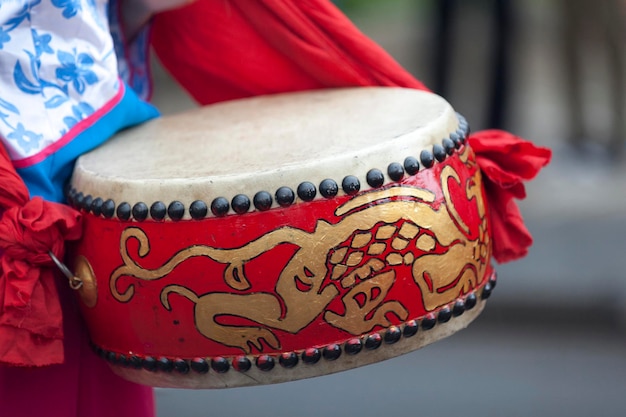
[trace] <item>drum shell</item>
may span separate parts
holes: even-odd
[[[210,214],[200,220],[122,220],[84,209],[85,238],[72,249],[73,266],[87,281],[80,293],[81,307],[95,350],[109,360],[117,371],[130,379],[156,386],[218,387],[289,380],[354,367],[416,348],[445,336],[468,323],[453,317],[473,308],[494,273],[489,263],[491,248],[486,202],[480,174],[471,149],[463,144],[453,154],[429,167],[378,187],[363,185],[359,191],[304,202],[299,198],[284,207],[218,216]],[[327,359],[318,357],[336,345],[346,358],[349,344],[357,341],[365,346],[368,340],[391,353],[360,361],[356,354],[345,365],[313,369]],[[404,349],[389,349],[385,344],[396,345],[395,331],[408,340],[411,328],[434,320],[438,327],[462,323]],[[206,375],[263,371],[266,380],[195,378],[194,363],[213,365]],[[270,361],[289,369],[294,355],[307,370],[302,374],[291,370],[276,377],[262,368]],[[250,371],[235,369],[246,360],[252,364]],[[76,204],[76,189],[69,194]]]

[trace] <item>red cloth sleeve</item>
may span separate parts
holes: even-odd
[[[153,22],[152,44],[156,53],[166,69],[199,103],[204,104],[256,95],[333,87],[378,85],[407,87],[426,90],[425,86],[414,78],[380,47],[360,32],[332,3],[322,0],[275,1],[271,0],[199,0],[187,6],[156,15]]]
[[[81,233],[80,214],[66,206],[45,201],[40,198],[30,199],[25,185],[15,171],[4,147],[0,146],[0,240],[0,364],[24,366],[42,366],[63,363],[63,345],[62,314],[53,271],[55,267],[48,253],[50,251],[59,259],[64,259],[64,241],[78,239]]]

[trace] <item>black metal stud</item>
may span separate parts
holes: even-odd
[[[472,291],[465,299],[465,308],[466,310],[470,310],[474,308],[476,306],[477,302],[477,298],[475,293],[473,292]]]
[[[468,125],[463,128],[464,136],[466,139],[469,138],[471,132],[471,128],[470,129],[469,125]]]
[[[79,207],[78,206],[76,200],[78,193],[78,192],[75,188],[71,187],[69,187],[65,195],[67,203],[67,204],[75,208]]]
[[[178,373],[182,374],[186,374],[189,373],[190,369],[190,365],[187,361],[180,358],[178,358],[173,361],[174,370]]]
[[[226,359],[222,357],[215,357],[211,359],[211,367],[215,372],[220,373],[225,373],[230,369],[230,365],[227,359]]]
[[[105,356],[106,360],[112,364],[116,364],[117,362],[117,357],[115,353],[116,352],[108,351]]]
[[[364,347],[369,350],[374,350],[381,346],[382,342],[382,338],[380,334],[378,333],[375,333],[368,335],[365,339]]]
[[[337,344],[330,344],[332,345],[325,346],[323,350],[322,351],[322,355],[324,359],[329,361],[333,361],[337,359],[341,356],[342,351],[340,346]]]
[[[185,208],[183,204],[179,201],[174,201],[169,204],[167,211],[170,218],[175,221],[181,220],[183,217],[185,212]]]
[[[260,211],[265,211],[270,209],[272,205],[273,200],[271,194],[266,191],[257,192],[253,198],[253,203],[256,209]]]
[[[223,197],[219,197],[215,199],[214,199],[211,204],[211,211],[215,216],[220,217],[225,216],[228,212],[230,208],[230,205],[227,199]]]
[[[456,149],[460,148],[460,147],[462,143],[460,139],[460,136],[456,133],[451,133],[450,136],[451,141],[454,143]]]
[[[384,174],[379,169],[373,168],[368,171],[366,175],[366,180],[368,184],[369,185],[374,188],[377,188],[382,186],[384,182]]]
[[[284,186],[276,190],[275,196],[277,203],[282,207],[288,207],[294,202],[295,198],[295,194],[291,188]]]
[[[200,220],[206,217],[208,210],[207,204],[201,200],[196,200],[191,203],[189,208],[189,212],[192,219],[196,220]]]
[[[447,306],[443,306],[439,311],[437,315],[437,321],[440,323],[444,323],[448,322],[451,318],[452,317],[452,313],[451,309]]]
[[[123,367],[128,367],[129,365],[129,361],[126,355],[122,354],[120,354],[118,358],[118,364]]]
[[[437,161],[442,162],[446,159],[447,155],[447,153],[443,146],[439,144],[435,144],[434,146],[433,144],[433,154],[437,160]]]
[[[464,130],[460,129],[459,128],[456,132],[459,137],[460,143],[463,144],[465,143],[467,138],[466,133]]]
[[[357,193],[360,189],[360,182],[357,177],[352,175],[345,176],[342,182],[342,188],[345,193],[349,195],[353,195]]]
[[[143,357],[142,364],[143,369],[153,372],[157,370],[157,363],[156,359],[150,356],[148,356],[144,358]]]
[[[274,368],[275,364],[275,360],[272,356],[266,355],[262,355],[256,358],[256,366],[262,371],[270,371]]]
[[[457,300],[454,304],[452,310],[452,316],[457,317],[461,315],[465,312],[465,304],[463,300]]]
[[[167,209],[166,205],[162,202],[161,201],[157,201],[152,204],[149,211],[150,213],[151,218],[155,220],[163,220],[165,217],[167,213]]]
[[[457,112],[456,113],[457,119],[459,123],[459,126],[467,126],[468,124],[466,118],[461,114]]]
[[[427,150],[422,150],[420,154],[420,159],[421,163],[424,167],[429,168],[433,166],[435,161],[432,152],[431,152]]]
[[[82,203],[81,208],[87,212],[90,212],[91,208],[91,205],[93,201],[93,197],[90,195],[86,195],[83,200]]]
[[[244,372],[248,371],[251,367],[251,361],[245,356],[238,356],[232,361],[232,365],[235,370],[239,372]]]
[[[115,203],[112,199],[108,199],[104,201],[101,209],[102,213],[105,218],[112,218],[115,213]]]
[[[404,168],[408,175],[414,175],[418,173],[419,171],[419,166],[420,168],[419,162],[416,157],[410,156],[405,158],[404,163]]]
[[[108,352],[101,348],[102,347],[97,347],[96,350],[96,354],[100,357],[104,359],[106,359],[106,356]]]
[[[322,355],[321,351],[319,349],[315,348],[307,348],[302,354],[302,359],[304,363],[309,364],[313,364],[317,363],[320,359]]]
[[[65,195],[66,195],[66,198],[69,205],[74,206],[74,199],[76,195],[77,191],[72,187],[68,186],[70,185],[68,184]]]
[[[100,216],[102,212],[103,199],[99,197],[97,197],[92,201],[91,206],[91,212],[96,216]]]
[[[141,369],[142,367],[142,359],[135,355],[131,355],[129,359],[129,366],[135,369]]]
[[[326,179],[321,182],[319,186],[319,190],[323,197],[327,198],[331,198],[336,196],[338,192],[338,186],[336,182],[334,180],[330,179]]]
[[[402,335],[402,333],[400,329],[396,326],[390,326],[385,332],[383,339],[386,344],[393,344],[399,341]]]
[[[468,123],[463,119],[464,120],[460,120],[458,126],[458,130],[460,130],[464,132],[464,133],[468,131],[469,127]]]
[[[393,181],[397,181],[401,180],[404,175],[404,169],[401,163],[393,162],[388,165],[387,172],[389,176]]]
[[[117,218],[125,221],[130,219],[131,213],[131,207],[129,203],[125,202],[123,202],[117,207],[116,212]]]
[[[302,182],[297,189],[297,194],[300,199],[304,201],[312,201],[315,197],[317,192],[316,188],[314,184],[310,182]]]
[[[496,286],[497,280],[497,274],[494,272],[491,277],[490,276],[489,282],[491,285],[491,286],[493,290]]]
[[[84,195],[82,192],[78,192],[74,197],[74,205],[76,209],[80,209],[82,206],[84,199]]]
[[[279,360],[280,365],[285,368],[291,368],[295,367],[298,363],[299,359],[297,354],[293,352],[285,352],[280,355]]]
[[[242,194],[239,194],[232,198],[231,205],[234,211],[238,214],[242,214],[247,213],[250,207],[250,201],[248,197],[247,196]]]
[[[101,347],[97,346],[92,343],[90,343],[90,345],[98,357],[104,358],[103,350]]]
[[[138,221],[142,221],[146,219],[148,215],[149,211],[149,210],[146,204],[142,202],[138,202],[133,206],[132,211],[132,215],[134,219]]]
[[[435,325],[436,323],[436,319],[435,315],[431,313],[431,314],[426,315],[421,321],[421,328],[424,330],[428,330],[432,329]]]
[[[191,360],[190,365],[191,369],[196,372],[201,374],[205,374],[209,372],[209,365],[208,361],[204,358],[195,358]]]
[[[406,337],[411,337],[417,334],[419,327],[417,321],[413,320],[406,322],[403,329],[403,336]]]
[[[165,372],[169,372],[173,371],[174,367],[173,361],[168,358],[164,357],[160,357],[157,361],[157,368],[162,371]]]
[[[456,149],[455,144],[451,139],[447,138],[444,138],[442,142],[443,147],[448,155],[452,155]]]
[[[349,355],[353,355],[357,354],[362,350],[363,346],[361,339],[355,338],[347,341],[344,345],[344,351]]]
[[[483,290],[481,294],[481,299],[485,300],[489,298],[493,289],[491,282],[488,282],[483,288]]]

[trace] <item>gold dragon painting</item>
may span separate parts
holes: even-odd
[[[432,311],[455,300],[478,286],[483,279],[488,266],[491,250],[480,172],[476,167],[469,148],[460,154],[462,168],[474,171],[463,182],[452,164],[444,165],[438,178],[444,202],[434,205],[437,196],[433,191],[413,186],[398,185],[360,193],[338,207],[334,213],[337,221],[318,220],[311,232],[288,226],[275,229],[239,247],[222,248],[196,244],[179,251],[160,267],[153,269],[143,268],[129,253],[127,242],[134,239],[139,243],[138,256],[143,259],[150,251],[150,241],[140,227],[127,227],[122,233],[120,247],[123,264],[114,270],[110,278],[110,291],[119,302],[130,302],[136,289],[131,283],[124,292],[118,291],[118,280],[123,277],[152,281],[168,276],[178,265],[193,257],[206,257],[225,266],[223,280],[233,292],[211,292],[199,294],[186,286],[175,284],[164,286],[160,294],[161,307],[171,311],[171,297],[182,296],[194,303],[194,320],[197,331],[209,340],[250,353],[254,348],[263,351],[262,341],[275,350],[281,348],[281,342],[276,334],[277,330],[296,334],[320,317],[328,325],[356,336],[391,325],[388,317],[391,313],[402,321],[413,319],[404,303],[386,296],[397,282],[399,266],[411,271],[407,279],[419,288],[425,311]],[[277,277],[267,277],[275,282],[274,292],[258,291],[246,273],[246,263],[284,244],[296,245],[296,249]],[[478,223],[470,227],[457,210],[458,196],[451,197],[450,184],[461,189],[465,205],[472,205],[478,214]],[[250,325],[233,325],[228,323],[228,317],[245,318]],[[343,307],[341,311],[328,309],[329,305],[339,298]],[[322,285],[330,280],[336,285]]]

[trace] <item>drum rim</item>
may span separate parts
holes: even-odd
[[[497,273],[492,269],[488,279],[480,286],[453,301],[422,316],[388,328],[353,337],[344,343],[336,344],[341,350],[341,354],[334,358],[326,358],[323,351],[333,345],[312,347],[298,352],[285,352],[277,354],[261,354],[227,357],[186,358],[188,359],[147,356],[135,363],[131,362],[132,353],[118,353],[104,349],[92,344],[95,353],[107,361],[115,373],[131,381],[156,387],[191,388],[226,388],[279,383],[327,375],[348,370],[393,358],[416,350],[452,335],[466,327],[481,314],[497,282]],[[345,351],[345,344],[356,340],[360,343],[358,351],[351,354]],[[246,369],[238,369],[233,363],[240,358],[246,359],[247,363]],[[203,367],[194,368],[191,362],[197,359],[204,359]],[[280,359],[284,354],[295,355],[295,361],[288,362]],[[415,328],[414,332],[407,332],[407,328]],[[402,345],[401,341],[409,341]]]
[[[362,191],[360,178],[353,174],[343,176],[340,182],[332,178],[327,178],[316,184],[311,181],[302,181],[294,188],[284,185],[277,188],[273,193],[268,190],[262,189],[249,194],[238,193],[228,199],[222,195],[207,199],[201,198],[186,203],[175,199],[168,201],[139,201],[133,202],[123,201],[118,203],[111,197],[104,195],[93,195],[70,183],[66,191],[67,202],[74,208],[87,214],[125,221],[201,220],[208,217],[220,217],[232,214],[244,214],[256,211],[263,211],[278,207],[288,207],[297,203],[304,203],[324,198],[328,199],[344,195],[352,195]],[[368,170],[366,176],[366,183],[371,189],[382,188],[390,184],[400,182],[403,177],[417,175],[425,169],[429,169],[463,151],[470,133],[470,128],[466,118],[457,112],[458,129],[427,149],[421,149],[419,156],[406,156],[402,162],[391,161],[384,170],[375,167]]]

